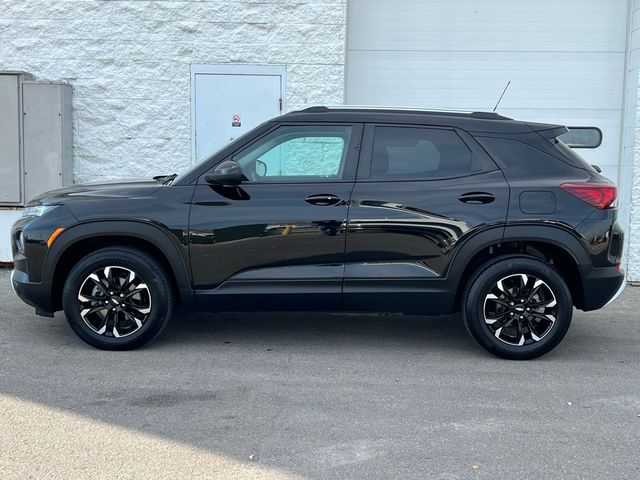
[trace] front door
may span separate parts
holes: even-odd
[[[341,292],[344,266],[345,230],[349,200],[355,176],[358,148],[362,131],[361,125],[342,124],[304,125],[279,125],[254,142],[227,158],[239,163],[247,180],[238,187],[226,187],[206,184],[204,174],[196,185],[190,217],[190,253],[193,278],[200,308],[212,310],[238,309],[238,302],[250,309],[287,309],[296,310],[319,309],[335,310],[341,308]]]
[[[457,245],[467,237],[485,228],[504,228],[509,196],[509,187],[502,173],[487,155],[467,133],[448,128],[389,125],[367,125],[363,140],[363,149],[349,212],[344,289],[344,304],[346,309],[358,310],[436,312],[451,299],[445,297],[452,292],[442,282]]]

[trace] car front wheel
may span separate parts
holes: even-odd
[[[167,324],[171,316],[173,300],[170,282],[162,266],[152,257],[141,251],[130,248],[115,247],[98,250],[86,256],[72,269],[65,283],[63,294],[63,308],[68,322],[76,334],[83,340],[94,347],[110,350],[121,350],[132,349],[148,342],[157,336]]]
[[[561,275],[551,266],[537,259],[530,257],[515,256],[501,259],[488,264],[478,270],[469,283],[462,305],[463,318],[470,333],[486,350],[500,357],[511,359],[529,359],[541,356],[554,348],[563,338],[567,332],[571,322],[573,308],[571,294]]]

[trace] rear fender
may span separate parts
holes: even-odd
[[[465,271],[472,261],[486,249],[510,242],[534,242],[548,244],[560,249],[570,257],[577,267],[580,274],[580,294],[584,292],[583,278],[593,269],[591,258],[580,238],[566,227],[560,224],[554,224],[546,222],[529,222],[525,224],[509,225],[504,228],[501,234],[494,228],[482,231],[467,239],[458,249],[449,266],[446,276],[449,287],[454,291],[460,292],[459,287],[469,279]],[[454,302],[458,300],[457,294]],[[453,305],[454,310],[458,305]]]

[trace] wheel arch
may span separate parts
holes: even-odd
[[[157,225],[140,221],[94,221],[74,225],[67,229],[56,240],[47,254],[43,271],[43,281],[51,285],[53,311],[61,310],[62,289],[67,275],[77,261],[93,251],[112,246],[127,246],[141,250],[153,256],[165,269],[175,290],[177,300],[184,309],[192,310],[195,306],[187,258],[182,253],[177,239]]]
[[[448,276],[455,290],[454,301],[454,309],[458,309],[465,289],[474,272],[484,264],[501,256],[516,253],[530,256],[548,262],[558,270],[568,285],[575,307],[582,308],[584,304],[583,270],[591,266],[590,257],[580,239],[565,227],[541,223],[533,223],[525,225],[513,225],[507,226],[501,239],[496,239],[495,232],[481,232],[461,245],[450,266]]]

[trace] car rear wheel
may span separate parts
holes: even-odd
[[[72,269],[65,283],[63,294],[63,308],[68,322],[76,334],[83,340],[94,347],[110,350],[123,350],[135,348],[150,341],[158,335],[166,325],[171,317],[173,300],[170,282],[162,266],[152,257],[141,251],[129,248],[115,247],[98,250],[86,256]]]
[[[511,359],[529,359],[541,356],[554,348],[565,337],[571,322],[573,307],[570,291],[562,277],[552,266],[532,257],[513,256],[500,259],[485,265],[478,270],[469,283],[463,302],[462,311],[466,326],[471,334],[486,350],[500,357]]]

